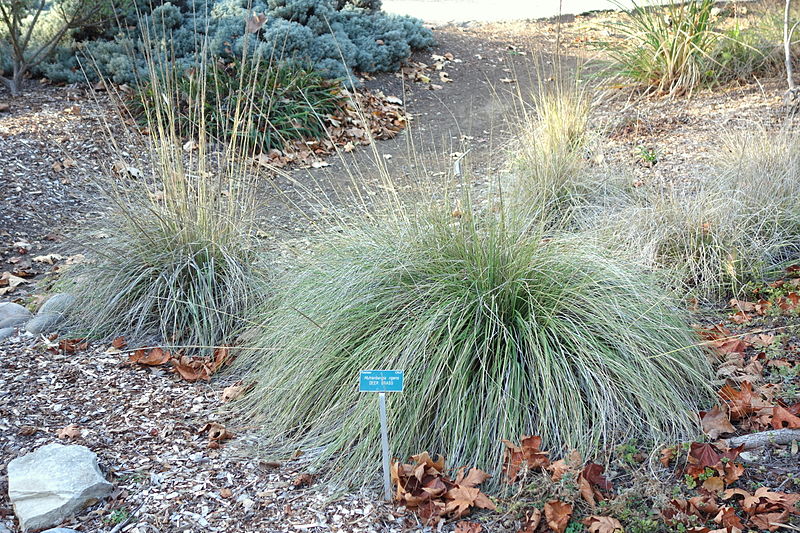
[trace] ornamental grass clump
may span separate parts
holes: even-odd
[[[754,249],[764,243],[752,241],[753,235],[747,230],[751,221],[743,220],[738,209],[728,199],[709,188],[691,189],[672,189],[648,191],[632,200],[631,204],[620,209],[601,212],[599,219],[590,221],[591,226],[610,233],[606,238],[620,244],[627,254],[632,254],[637,262],[660,273],[664,284],[680,294],[707,300],[715,300],[739,291],[745,282],[757,275],[762,265],[761,252],[753,256]]]
[[[763,281],[786,262],[800,258],[800,209],[796,200],[800,195],[800,136],[793,130],[767,131],[758,127],[751,131],[727,135],[719,158],[705,183],[662,190],[653,189],[629,197],[626,207],[601,210],[598,216],[585,220],[586,224],[607,234],[607,239],[638,255],[638,261],[648,268],[660,270],[669,285],[682,294],[713,301],[740,295],[749,283]]]
[[[522,104],[516,121],[519,126],[513,146],[512,169],[514,175],[512,197],[518,208],[527,211],[530,217],[536,219],[568,219],[571,211],[597,189],[597,181],[595,177],[583,171],[585,167],[585,155],[589,137],[588,122],[591,109],[591,91],[581,83],[577,76],[563,75],[559,72],[551,83],[540,82],[531,105]]]
[[[634,8],[624,20],[614,25],[614,29],[620,33],[624,39],[620,44],[606,45],[619,73],[645,87],[646,91],[674,96],[689,94],[706,80],[710,69],[713,70],[712,54],[715,50],[719,41],[719,35],[714,26],[714,0],[692,0],[686,3],[670,2],[666,6],[640,5],[634,4]]]
[[[519,98],[520,106],[515,121],[518,127],[512,147],[511,181],[509,198],[514,210],[525,215],[531,225],[542,225],[551,229],[577,229],[588,213],[624,202],[623,184],[617,175],[596,164],[602,157],[598,134],[589,127],[593,101],[597,94],[577,73],[568,71],[560,65],[550,82],[541,82],[533,96],[531,105],[527,105]],[[540,72],[538,77],[541,81],[545,76]]]
[[[708,394],[709,365],[682,313],[648,276],[583,239],[565,236],[543,238],[528,226],[501,213],[481,213],[464,207],[458,218],[442,205],[365,218],[319,236],[274,285],[275,297],[266,310],[253,318],[264,325],[252,331],[236,362],[251,371],[254,389],[234,407],[246,422],[262,427],[264,448],[277,455],[300,449],[317,460],[323,475],[348,484],[368,483],[379,469],[380,445],[377,397],[357,392],[360,369],[404,369],[406,378],[405,392],[388,396],[392,454],[401,458],[425,450],[445,455],[449,464],[477,466],[500,478],[502,441],[528,434],[542,435],[547,448],[554,451],[578,449],[591,456],[604,447],[636,437],[645,441],[678,442],[698,434],[696,410]]]
[[[252,128],[250,106],[254,96],[246,78],[240,80],[238,105],[228,110],[231,130],[226,142],[208,137],[204,110],[206,87],[202,87],[188,108],[179,108],[175,99],[178,73],[152,58],[149,64],[152,89],[156,95],[144,108],[148,137],[142,137],[138,131],[130,131],[120,139],[112,137],[115,176],[102,184],[112,204],[111,212],[98,223],[104,238],[95,244],[87,262],[71,270],[62,284],[79,298],[75,310],[69,318],[69,327],[77,334],[102,338],[124,335],[130,344],[152,343],[206,355],[212,354],[215,347],[232,342],[256,297],[256,286],[260,275],[253,246],[255,215],[258,202],[257,173],[242,159],[243,133]],[[179,113],[189,113],[195,128],[184,137]]]

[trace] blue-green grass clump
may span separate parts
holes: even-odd
[[[696,409],[708,395],[709,365],[681,311],[648,276],[582,239],[558,236],[545,238],[498,215],[467,213],[456,219],[444,209],[421,215],[406,214],[365,220],[320,238],[274,285],[276,298],[256,320],[265,325],[253,330],[237,362],[250,370],[256,387],[237,407],[243,418],[264,428],[265,447],[277,455],[300,448],[321,460],[332,459],[324,471],[346,483],[359,484],[378,471],[379,449],[377,398],[357,391],[358,374],[361,369],[403,369],[406,373],[406,392],[388,397],[393,455],[401,458],[425,450],[446,455],[449,464],[478,466],[497,476],[501,473],[502,439],[514,440],[525,434],[541,435],[547,448],[555,452],[577,449],[591,456],[634,435],[653,442],[677,442],[697,435]]]
[[[228,60],[241,58],[245,49],[251,51],[255,48],[258,56],[275,60],[291,59],[310,64],[329,78],[350,79],[353,70],[368,72],[393,71],[416,49],[434,44],[432,33],[417,19],[380,12],[380,2],[360,0],[239,0],[180,0],[164,3],[153,9],[148,1],[138,0],[138,8],[131,7],[120,12],[122,29],[115,24],[90,31],[78,31],[59,49],[52,60],[41,66],[38,73],[58,82],[78,82],[95,76],[95,71],[117,83],[132,83],[147,72],[143,50],[151,53],[154,46],[182,67],[194,66],[198,53]],[[265,24],[252,34],[245,30],[245,20],[255,14],[266,15]],[[147,45],[141,39],[142,34],[149,36]]]

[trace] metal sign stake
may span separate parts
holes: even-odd
[[[381,426],[381,437],[383,461],[384,486],[385,492],[385,497],[387,501],[392,501],[392,492],[390,476],[390,463],[388,437],[388,433],[386,409],[386,394],[382,391],[379,395],[380,418]]]
[[[379,392],[379,408],[381,431],[381,440],[385,499],[392,502],[392,493],[390,467],[390,455],[389,451],[386,397],[386,392],[402,392],[404,383],[404,372],[400,370],[361,370],[359,378],[359,392]]]

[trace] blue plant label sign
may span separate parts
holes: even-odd
[[[360,373],[359,388],[360,392],[402,392],[404,384],[404,371],[400,370],[362,370]]]

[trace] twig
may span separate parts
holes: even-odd
[[[787,529],[795,531],[800,531],[800,528],[787,524],[777,523],[771,522],[770,525],[773,526],[777,526],[781,528]]]
[[[794,82],[793,71],[791,48],[791,42],[792,34],[796,27],[796,25],[790,29],[790,12],[792,0],[785,0],[784,27],[784,41],[785,65],[787,76],[788,94],[787,94],[789,101],[794,100],[798,92]]]
[[[800,429],[778,429],[755,433],[732,438],[726,441],[727,445],[733,447],[744,445],[744,449],[747,450],[766,446],[770,444],[784,445],[790,443],[795,440],[800,440]]]
[[[140,510],[144,503],[142,503],[134,510],[129,514],[127,518],[120,522],[111,529],[108,533],[117,533],[124,527],[133,520],[136,513]]]

